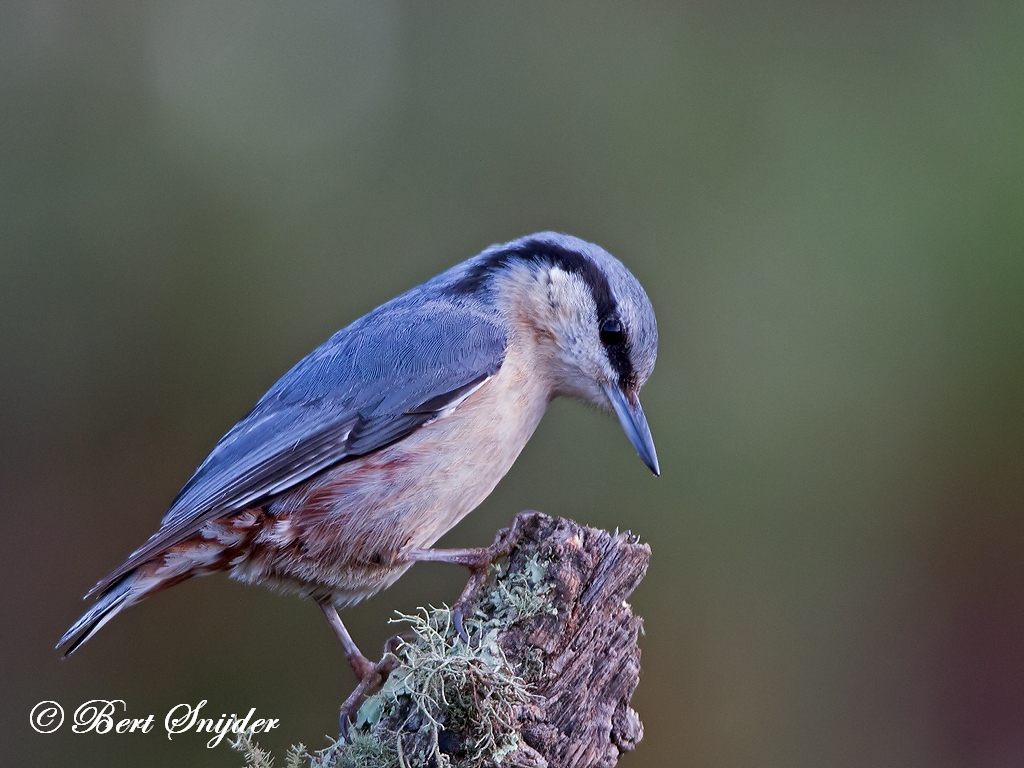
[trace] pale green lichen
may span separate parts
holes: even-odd
[[[284,768],[404,768],[432,763],[438,768],[478,768],[485,765],[499,765],[521,745],[517,726],[519,709],[531,701],[530,682],[538,680],[544,670],[540,649],[530,649],[515,670],[499,645],[501,630],[545,613],[557,614],[551,603],[554,587],[545,580],[548,565],[535,553],[512,568],[508,565],[492,569],[492,578],[476,600],[473,613],[464,623],[472,642],[466,644],[455,634],[452,613],[447,607],[424,609],[413,615],[398,614],[396,621],[408,624],[414,636],[394,650],[398,664],[382,688],[365,700],[352,727],[352,744],[336,743],[312,754],[302,744],[290,748]],[[244,734],[231,745],[244,754],[249,768],[273,768],[273,758]]]
[[[551,601],[554,585],[545,581],[547,566],[537,553],[533,553],[520,568],[510,572],[509,566],[493,566],[495,579],[490,589],[478,599],[476,616],[487,617],[488,621],[499,621],[504,624],[522,622],[544,613],[558,615]]]
[[[350,745],[339,740],[332,742],[326,749],[310,752],[304,744],[290,746],[285,756],[284,768],[401,768],[397,752],[393,748],[382,742],[375,733],[354,733]],[[246,768],[274,768],[275,761],[273,756],[254,742],[249,734],[238,734],[234,741],[229,742],[232,748],[242,753],[246,761]]]
[[[366,702],[371,710],[381,709],[390,714],[401,711],[405,700],[432,731],[431,739],[434,743],[442,729],[460,734],[467,765],[480,765],[486,761],[500,764],[502,756],[515,750],[520,743],[516,729],[517,709],[531,700],[527,685],[515,672],[498,643],[498,623],[470,619],[465,626],[473,639],[468,645],[455,637],[451,611],[444,608],[426,610],[411,616],[402,615],[399,620],[409,624],[416,636],[415,641],[401,645],[395,652],[401,662],[377,695]],[[370,700],[383,698],[383,707]]]

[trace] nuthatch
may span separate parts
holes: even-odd
[[[554,396],[570,395],[613,410],[641,459],[658,475],[656,451],[637,395],[656,363],[657,333],[654,311],[641,285],[619,261],[597,245],[549,231],[490,248],[370,312],[338,332],[287,372],[223,438],[175,498],[158,531],[89,592],[99,598],[58,643],[68,656],[116,614],[149,595],[197,575],[226,570],[233,578],[311,597],[318,602],[338,636],[357,676],[364,680],[377,669],[357,649],[336,611],[390,586],[416,561],[454,562],[481,571],[495,554],[495,549],[437,550],[429,548],[486,498],[516,460]]]

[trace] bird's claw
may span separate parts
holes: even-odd
[[[453,611],[453,623],[456,634],[463,643],[467,645],[469,644],[469,637],[464,624],[462,607],[457,605]]]
[[[398,658],[394,655],[394,651],[403,639],[399,634],[389,639],[385,645],[385,652],[380,661],[371,665],[356,687],[341,706],[339,721],[340,738],[347,744],[351,744],[351,726],[355,723],[359,709],[367,698],[370,691],[378,688],[384,684],[390,674],[398,665]]]
[[[465,606],[471,605],[472,599],[483,585],[488,575],[490,566],[497,560],[509,555],[519,539],[520,518],[517,517],[510,526],[499,531],[490,547],[479,550],[480,555],[477,562],[470,565],[471,575],[453,610],[453,623],[455,632],[461,641],[467,645],[470,641],[465,625]]]

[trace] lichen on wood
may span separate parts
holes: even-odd
[[[612,534],[534,512],[523,512],[516,519],[517,542],[506,561],[492,565],[492,574],[473,600],[465,622],[470,642],[465,644],[456,634],[449,608],[432,608],[396,620],[407,625],[407,636],[394,651],[398,664],[382,688],[364,701],[351,731],[351,745],[340,741],[313,754],[300,744],[288,752],[285,768],[402,768],[416,766],[463,768],[502,766],[525,768],[608,768],[642,739],[643,726],[629,702],[639,680],[640,652],[637,642],[642,624],[626,601],[646,572],[651,549],[630,533]],[[243,735],[235,744],[253,768],[265,768],[273,759]]]

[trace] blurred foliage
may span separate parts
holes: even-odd
[[[602,243],[647,285],[660,319],[661,357],[644,395],[664,474],[652,480],[611,418],[559,401],[495,495],[444,540],[450,546],[482,544],[524,507],[638,532],[654,545],[651,572],[632,602],[646,619],[645,676],[635,700],[647,732],[631,766],[1018,766],[1024,763],[1024,301],[1024,6],[1003,2],[509,4],[6,1],[0,10],[0,485],[5,533],[0,751],[11,764],[75,764],[227,765],[233,757],[186,736],[35,734],[24,721],[35,702],[122,698],[136,717],[207,698],[219,712],[256,710],[283,723],[265,745],[323,744],[352,681],[327,625],[310,605],[215,578],[184,584],[120,616],[77,656],[62,664],[50,647],[82,609],[78,597],[152,532],[175,492],[217,439],[296,360],[350,319],[491,243],[550,227]],[[464,575],[442,566],[417,566],[417,576],[345,614],[356,639],[370,652],[387,636],[386,616],[457,596]]]

